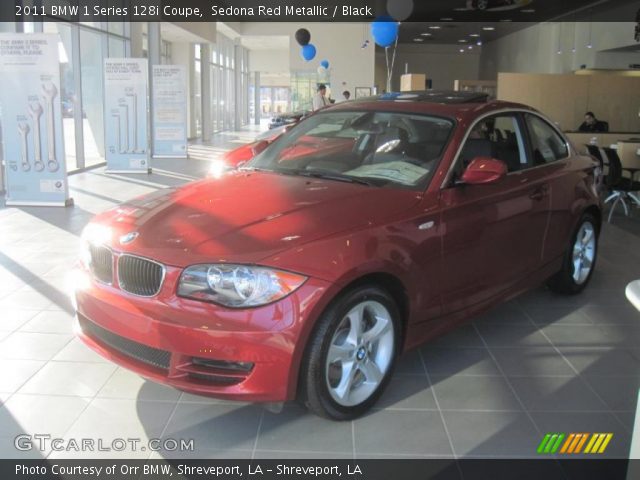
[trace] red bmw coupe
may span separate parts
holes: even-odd
[[[199,394],[248,401],[277,403],[297,399],[318,415],[341,420],[357,417],[373,405],[388,383],[399,355],[457,326],[479,312],[545,282],[554,291],[575,295],[586,287],[595,266],[602,211],[596,189],[600,169],[591,157],[581,156],[550,120],[531,108],[513,103],[491,102],[473,93],[431,91],[406,94],[393,94],[336,105],[307,118],[275,140],[240,170],[141,197],[97,216],[84,230],[81,266],[76,294],[79,338],[103,356],[154,381]]]

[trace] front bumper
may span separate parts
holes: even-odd
[[[189,392],[203,395],[255,402],[280,402],[295,398],[298,367],[308,333],[316,317],[324,306],[324,298],[330,284],[310,278],[294,293],[275,303],[257,308],[239,310],[175,296],[176,284],[182,269],[167,266],[164,284],[157,296],[151,298],[139,297],[124,292],[115,285],[105,285],[91,280],[75,292],[77,308],[77,330],[79,338],[93,350],[110,360],[151,380]]]

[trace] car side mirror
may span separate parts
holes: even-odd
[[[462,183],[472,185],[489,184],[497,182],[507,174],[507,166],[503,161],[489,157],[484,157],[480,156],[473,159],[463,173],[461,177]]]
[[[255,156],[265,150],[269,143],[267,140],[260,140],[253,145],[251,149],[253,156]]]

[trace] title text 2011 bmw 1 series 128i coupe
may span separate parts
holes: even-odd
[[[97,352],[145,377],[192,393],[257,402],[303,401],[314,413],[334,419],[351,419],[371,407],[386,386],[400,354],[455,327],[478,312],[545,282],[554,292],[579,293],[588,282],[595,266],[601,211],[597,191],[600,169],[591,157],[580,156],[555,125],[533,109],[517,104],[487,101],[472,93],[429,92],[389,95],[336,105],[306,118],[237,171],[141,197],[97,216],[84,230],[80,281],[75,292],[80,337]]]

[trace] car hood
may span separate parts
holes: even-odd
[[[169,265],[181,266],[212,261],[253,263],[287,249],[341,232],[377,223],[417,203],[422,193],[402,189],[380,188],[329,180],[254,171],[230,173],[219,179],[208,179],[188,184],[179,188],[163,189],[135,199],[112,209],[96,217],[94,221],[111,227],[113,249],[148,257]],[[137,237],[128,243],[123,237],[130,232],[137,232]]]

